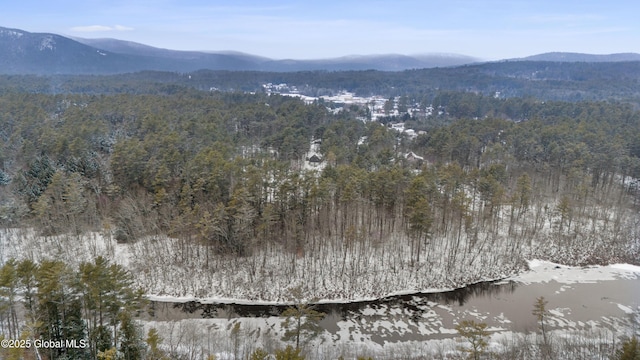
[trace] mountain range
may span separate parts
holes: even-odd
[[[398,71],[412,69],[457,66],[480,62],[480,59],[464,55],[452,54],[430,54],[413,56],[393,54],[363,56],[359,55],[328,59],[306,60],[298,60],[290,59],[278,60],[237,52],[220,52],[180,51],[157,48],[138,43],[113,39],[95,39],[71,38],[49,33],[32,33],[21,30],[0,27],[0,73],[9,74],[105,74],[126,73],[149,70],[180,72],[189,72],[202,69],[240,71],[266,71],[279,72],[323,70],[328,71],[361,70]],[[620,61],[640,61],[640,54],[595,55],[568,53],[548,53],[515,60],[544,61],[577,61],[581,62]]]
[[[530,56],[515,60],[534,61],[567,62],[617,62],[636,61],[640,61],[640,54],[634,53],[601,54],[590,54],[566,52],[551,52]]]

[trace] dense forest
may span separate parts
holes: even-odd
[[[434,128],[411,141],[379,123],[356,121],[348,110],[333,116],[320,104],[306,106],[299,100],[275,95],[186,91],[173,95],[58,95],[13,93],[2,96],[2,196],[1,219],[4,226],[34,227],[41,236],[109,230],[120,242],[132,242],[150,235],[167,235],[180,241],[178,263],[188,263],[195,258],[189,245],[203,245],[206,268],[219,266],[220,255],[251,259],[272,251],[300,256],[337,251],[343,255],[339,268],[351,265],[356,272],[377,269],[368,261],[382,261],[401,268],[429,261],[438,268],[452,268],[483,254],[485,243],[504,242],[503,250],[523,255],[526,248],[542,239],[581,249],[587,254],[571,252],[574,262],[638,261],[637,249],[628,248],[638,203],[636,180],[640,172],[640,115],[628,105],[603,102],[562,103],[556,102],[535,103],[518,99],[501,100],[501,118],[468,119],[486,105],[488,115],[494,115],[495,99],[446,93],[435,99],[449,110],[449,124]],[[321,140],[320,150],[325,166],[309,170],[304,166],[311,139]],[[515,257],[494,253],[493,264]],[[446,257],[430,257],[433,251],[446,251]],[[528,120],[516,122],[503,117],[517,116]],[[408,152],[420,155],[421,159],[408,159]]]
[[[267,83],[279,84],[284,83],[295,86],[305,95],[320,96],[346,90],[361,96],[379,95],[389,97],[413,94],[417,97],[433,96],[440,91],[466,92],[493,96],[499,92],[501,98],[532,97],[539,100],[582,101],[616,100],[640,106],[640,61],[610,63],[519,61],[503,61],[452,67],[407,70],[399,72],[370,71],[316,71],[294,72],[224,71],[203,70],[186,73],[148,71],[135,73],[105,76],[83,75],[56,75],[46,76],[24,75],[0,75],[0,92],[12,91],[63,94],[74,93],[93,94],[152,93],[173,94],[186,88],[208,91],[213,89],[225,91],[260,92]]]
[[[407,124],[426,131],[414,138],[398,133],[384,123],[357,120],[364,110],[355,105],[334,113],[321,101],[308,105],[296,98],[260,93],[207,91],[170,82],[149,83],[135,90],[129,80],[118,84],[117,77],[71,77],[55,85],[56,78],[2,77],[0,96],[0,215],[4,264],[0,288],[13,295],[16,287],[34,283],[34,303],[26,310],[39,309],[48,316],[85,316],[97,337],[103,328],[126,329],[129,319],[103,309],[94,297],[101,293],[90,273],[130,271],[136,276],[117,275],[123,283],[113,285],[132,297],[138,287],[154,295],[227,297],[251,300],[282,300],[293,286],[303,289],[309,298],[346,299],[383,296],[395,291],[456,287],[486,279],[503,277],[524,269],[526,258],[536,257],[569,264],[640,263],[640,114],[631,101],[558,101],[528,97],[497,98],[491,94],[437,90],[404,93],[409,102],[442,110],[431,116],[405,118]],[[123,269],[104,260],[122,261],[109,245],[112,239],[131,251]],[[3,308],[3,325],[18,335],[11,299]],[[101,345],[96,337],[87,351],[106,350],[119,341],[115,336]],[[72,324],[52,335],[39,326],[40,335],[51,340],[74,328]],[[48,285],[53,270],[70,274],[57,282]],[[60,305],[64,290],[74,294],[74,301]],[[20,269],[26,267],[39,268],[30,279]],[[9,255],[26,257],[7,262]],[[182,74],[163,75],[185,79]]]

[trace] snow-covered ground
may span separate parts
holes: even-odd
[[[301,287],[309,299],[322,299],[339,302],[379,298],[396,294],[447,290],[485,280],[505,278],[523,269],[524,264],[499,252],[486,253],[480,247],[461,253],[458,262],[445,264],[444,248],[434,248],[431,256],[413,264],[408,261],[410,250],[406,243],[391,241],[376,248],[363,248],[359,246],[334,248],[322,248],[316,252],[308,252],[301,256],[285,252],[278,248],[268,248],[247,258],[233,258],[213,255],[207,256],[207,247],[164,236],[148,237],[129,244],[118,244],[111,236],[93,232],[82,236],[65,235],[50,237],[39,237],[33,230],[15,229],[2,229],[0,233],[0,259],[25,258],[36,260],[47,258],[59,259],[74,265],[102,256],[124,266],[134,274],[136,283],[152,296],[202,299],[206,301],[245,301],[282,302],[287,300],[290,288]]]
[[[560,264],[535,259],[528,262],[529,270],[506,280],[512,280],[523,284],[542,283],[553,281],[563,284],[569,284],[621,279],[637,279],[640,275],[640,266],[625,264],[614,264],[606,266],[591,266],[583,267],[567,266]]]
[[[376,299],[396,295],[449,290],[483,281],[507,278],[519,274],[518,281],[527,282],[527,277],[535,277],[539,268],[553,267],[553,272],[541,272],[556,278],[579,278],[588,269],[563,267],[539,261],[523,262],[522,256],[541,254],[546,256],[558,245],[551,241],[543,245],[530,246],[521,241],[515,244],[509,237],[499,234],[478,234],[478,244],[472,247],[467,244],[464,237],[454,255],[446,241],[431,240],[422,251],[425,255],[416,261],[409,260],[413,255],[405,237],[378,243],[357,242],[351,245],[335,241],[300,254],[293,254],[275,246],[267,246],[250,257],[238,258],[209,254],[206,246],[160,235],[143,238],[134,243],[120,244],[107,232],[94,232],[81,235],[39,236],[33,229],[0,229],[0,260],[29,258],[36,261],[45,258],[62,260],[73,266],[102,256],[125,267],[134,274],[136,283],[153,299],[194,300],[205,302],[242,302],[271,304],[287,302],[290,288],[301,287],[308,299],[324,302],[343,302]],[[598,270],[602,276],[614,276],[613,272],[625,270],[624,265],[613,265],[606,270]],[[590,242],[573,246],[585,257],[592,253]],[[491,252],[483,245],[490,238]],[[562,252],[557,249],[554,256],[562,258]],[[528,267],[532,270],[522,274]]]

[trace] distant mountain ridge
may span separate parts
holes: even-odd
[[[0,28],[0,65],[2,73],[58,73],[75,72],[79,70],[84,73],[95,72],[109,72],[112,58],[110,54],[61,36],[53,34],[34,34],[16,29]]]
[[[395,54],[367,55],[356,55],[325,59],[303,60],[288,59],[276,60],[240,52],[228,51],[205,52],[199,51],[180,51],[157,48],[138,43],[113,39],[93,39],[75,38],[76,41],[101,49],[117,53],[132,55],[158,56],[164,58],[188,60],[200,63],[202,69],[211,69],[211,61],[218,57],[232,57],[245,65],[242,70],[277,71],[301,71],[324,70],[334,71],[345,70],[366,70],[399,71],[409,69],[456,66],[477,62],[480,60],[466,55],[452,54],[429,54],[412,56]]]
[[[591,54],[567,52],[551,52],[515,59],[513,60],[534,61],[570,62],[612,62],[635,61],[640,61],[640,54],[636,53],[597,54]]]
[[[149,70],[177,72],[189,72],[204,69],[212,70],[285,72],[300,71],[352,71],[369,70],[390,71],[459,66],[482,62],[478,59],[467,55],[449,54],[402,55],[394,54],[370,55],[355,55],[329,59],[303,60],[288,59],[276,60],[254,55],[230,51],[207,52],[201,51],[181,51],[158,48],[138,43],[114,39],[95,39],[71,38],[49,33],[31,33],[23,30],[0,27],[0,73],[9,74],[108,74],[127,73]],[[547,53],[514,60],[568,62],[640,61],[640,54],[629,53],[625,54],[597,55],[570,53]]]
[[[145,70],[188,72],[202,69],[238,71],[269,71],[280,72],[325,70],[329,71],[362,70],[398,71],[407,69],[456,66],[475,62],[479,59],[461,55],[446,55],[436,54],[415,56],[395,55],[352,56],[333,59],[307,60],[275,60],[263,57],[231,51],[210,52],[196,51],[181,51],[162,49],[138,43],[113,39],[93,39],[71,38],[49,33],[31,33],[23,30],[0,27],[0,73],[11,74],[109,74],[135,72]]]

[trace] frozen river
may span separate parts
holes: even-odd
[[[413,344],[456,337],[455,325],[461,320],[468,319],[487,323],[492,334],[515,332],[522,333],[537,331],[537,322],[532,313],[534,302],[541,296],[548,300],[548,330],[590,330],[607,329],[614,333],[636,328],[640,315],[640,273],[638,267],[623,265],[584,268],[568,267],[533,260],[530,271],[516,277],[497,282],[486,282],[447,292],[393,296],[378,300],[343,303],[319,303],[314,308],[327,314],[321,324],[324,331],[315,341],[315,346],[384,348],[396,344]],[[156,327],[163,324],[190,323],[206,337],[219,339],[229,335],[231,325],[239,324],[257,344],[266,339],[281,339],[282,333],[280,314],[287,306],[268,304],[235,304],[206,301],[182,301],[178,302],[153,302],[154,315],[145,318]]]

